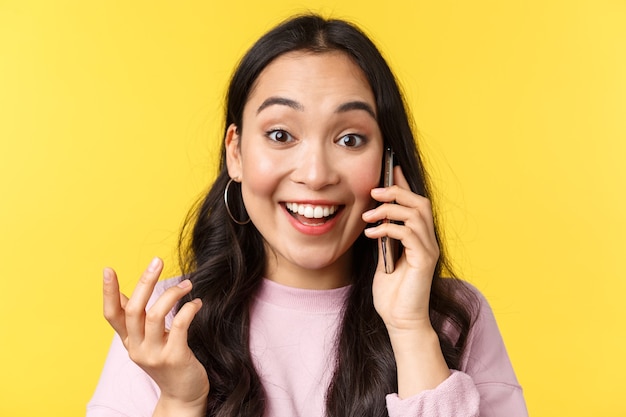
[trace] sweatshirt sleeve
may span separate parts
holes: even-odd
[[[161,392],[155,382],[139,367],[131,360],[119,336],[115,334],[102,372],[94,394],[87,406],[86,417],[151,417]],[[159,282],[149,302],[148,307],[152,305],[161,294],[168,288],[178,283],[181,279],[172,279]],[[166,326],[169,327],[173,318],[173,311],[166,318]]]
[[[150,377],[130,359],[126,350],[116,333],[110,349],[99,381],[94,394],[87,406],[87,417],[151,417],[159,397],[159,388]]]
[[[458,371],[451,371],[451,375],[437,387],[432,390],[427,390],[406,399],[400,399],[397,394],[391,394],[386,397],[388,413],[390,417],[478,417],[479,401],[479,394],[474,383],[469,375]]]
[[[451,376],[434,389],[422,392],[415,396],[400,400],[397,394],[391,394],[386,397],[389,417],[528,417],[522,390],[517,380],[492,311],[486,299],[475,288],[469,287],[475,292],[479,302],[479,313],[470,331],[466,348],[460,366],[460,370],[451,370]]]

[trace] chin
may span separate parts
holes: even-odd
[[[310,271],[316,271],[322,273],[326,270],[330,271],[336,268],[342,268],[344,265],[345,256],[328,256],[312,253],[303,253],[297,258],[292,259],[291,263],[302,269]]]

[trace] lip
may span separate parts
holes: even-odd
[[[337,210],[331,219],[321,224],[317,225],[308,225],[301,222],[293,216],[291,212],[286,207],[286,201],[279,203],[290,224],[299,232],[306,235],[317,236],[325,234],[329,232],[334,228],[342,214],[345,207],[345,205],[337,202],[317,200],[289,200],[290,203],[296,203],[300,205],[325,206],[337,206]]]

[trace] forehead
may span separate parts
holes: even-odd
[[[253,102],[263,100],[268,96],[275,95],[293,97],[300,100],[313,100],[317,99],[343,96],[361,99],[375,105],[375,99],[370,85],[364,73],[348,54],[340,51],[332,51],[319,53],[306,51],[293,51],[281,55],[268,64],[257,78],[248,96],[247,102]]]

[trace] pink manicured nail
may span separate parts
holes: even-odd
[[[150,272],[154,272],[158,269],[160,261],[161,260],[157,257],[153,258],[149,265],[147,269]]]

